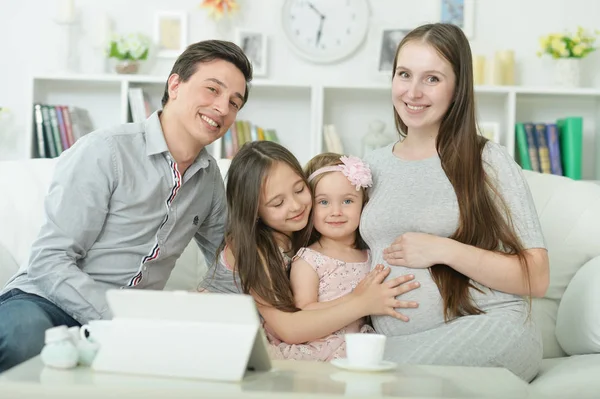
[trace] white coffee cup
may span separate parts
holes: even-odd
[[[110,332],[113,323],[109,320],[93,320],[84,325],[81,326],[80,331],[80,335],[82,340],[84,340],[100,344],[106,339],[106,337]]]
[[[373,366],[380,365],[383,360],[386,336],[381,334],[355,333],[350,334],[345,334],[347,360],[349,364],[363,366]]]

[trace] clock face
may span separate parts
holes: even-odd
[[[369,9],[367,0],[285,0],[282,12],[282,22],[285,35],[296,52],[303,57],[314,62],[333,62],[345,58],[356,50],[363,42],[368,32],[369,18]]]

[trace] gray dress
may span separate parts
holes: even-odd
[[[224,251],[221,251],[216,258],[215,263],[209,266],[208,270],[198,287],[198,291],[205,291],[214,293],[237,294],[242,294],[242,287],[239,274],[233,272],[233,267],[226,262]],[[292,259],[280,248],[285,263],[284,267],[289,268]]]
[[[372,316],[375,331],[387,335],[385,357],[398,363],[504,367],[528,382],[537,374],[542,358],[542,345],[541,334],[529,314],[528,300],[519,296],[493,290],[475,283],[484,293],[471,289],[473,300],[486,314],[458,318],[448,323],[444,321],[441,295],[428,269],[413,269],[393,266],[389,278],[412,273],[422,286],[404,295],[400,299],[417,301],[420,307],[413,309],[399,309],[411,319],[405,322],[386,316]],[[416,161],[405,161],[393,155],[393,144],[367,154],[365,161],[371,166],[374,182],[369,201],[362,214],[360,229],[362,236],[370,247],[373,259],[372,265],[387,264],[383,259],[383,249],[389,246],[397,237],[406,232],[421,232],[449,238],[457,228],[459,213],[457,199],[453,188],[443,170],[438,156]],[[514,226],[525,249],[546,247],[531,195],[520,168],[501,145],[489,142],[484,148],[483,157],[485,170],[493,179],[510,210]]]

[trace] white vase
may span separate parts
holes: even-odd
[[[554,81],[555,85],[562,87],[579,87],[580,83],[580,58],[560,58],[555,60],[554,71]]]

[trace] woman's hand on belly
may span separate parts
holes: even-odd
[[[350,295],[362,298],[360,302],[364,304],[370,315],[388,315],[407,322],[409,318],[395,309],[400,308],[418,308],[418,302],[401,300],[395,298],[420,287],[420,283],[414,281],[414,275],[405,275],[394,278],[384,282],[385,278],[389,275],[391,268],[385,268],[381,265],[377,265],[357,286]]]
[[[437,264],[445,264],[445,254],[448,238],[441,237],[424,233],[409,232],[398,237],[389,247],[384,249],[383,253],[383,257],[386,262],[391,265],[419,269],[427,268]]]

